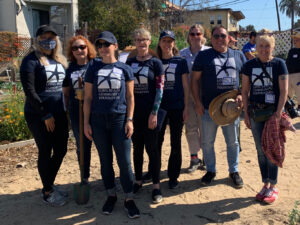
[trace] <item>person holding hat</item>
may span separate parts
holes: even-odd
[[[79,122],[79,100],[77,95],[76,97],[76,91],[79,91],[79,87],[78,80],[80,76],[84,80],[85,73],[88,66],[89,61],[96,57],[96,51],[92,43],[83,36],[81,35],[71,37],[68,42],[67,49],[67,55],[70,62],[68,69],[66,71],[66,76],[63,82],[63,87],[65,107],[69,110],[69,114],[72,128],[74,136],[76,140],[76,145],[77,149],[76,151],[79,162],[80,156],[80,145]],[[92,142],[84,136],[83,142],[84,150],[84,173],[83,178],[85,183],[87,183],[90,175],[90,170],[91,148]],[[83,96],[80,97],[83,98]]]
[[[135,173],[134,193],[137,193],[142,187],[142,175],[143,161],[144,145],[149,157],[149,162],[151,166],[150,170],[151,172],[153,185],[152,198],[153,203],[158,203],[162,201],[162,196],[160,188],[160,171],[161,163],[160,154],[157,147],[158,135],[158,121],[158,113],[163,94],[164,80],[164,71],[163,66],[160,60],[149,53],[149,46],[151,42],[151,36],[149,31],[143,28],[135,29],[133,36],[137,51],[137,56],[128,59],[126,63],[133,69],[134,77],[134,85],[135,107],[133,121],[135,130],[132,138],[134,151],[133,153]]]
[[[289,75],[289,86],[288,90],[289,92],[288,94],[291,99],[295,95],[296,95],[298,106],[298,110],[300,114],[300,28],[299,28],[295,30],[293,35],[291,35],[294,44],[294,48],[290,49],[286,60],[286,64],[288,69]]]
[[[257,33],[254,31],[252,31],[249,36],[250,39],[249,42],[244,45],[242,50],[248,60],[252,59],[256,57],[256,39]]]
[[[55,179],[64,157],[67,151],[68,133],[68,123],[66,114],[63,103],[62,83],[65,76],[65,69],[68,63],[62,53],[61,43],[55,30],[47,24],[39,27],[36,33],[35,44],[35,50],[27,55],[23,60],[20,69],[20,76],[23,88],[26,98],[24,109],[24,113],[25,119],[38,147],[38,170],[43,184],[42,197],[44,202],[52,206],[63,206],[66,202],[66,197],[67,193],[57,188],[54,184]]]
[[[188,105],[188,119],[185,123],[185,133],[188,144],[190,155],[190,165],[187,171],[190,173],[196,171],[199,167],[203,168],[204,164],[201,159],[198,158],[198,153],[201,148],[201,121],[200,116],[195,112],[195,106],[193,98],[191,93],[190,95]],[[187,37],[187,41],[190,47],[185,48],[180,51],[180,56],[182,56],[187,62],[188,67],[189,71],[189,82],[190,80],[190,76],[195,59],[199,51],[201,51],[211,48],[205,45],[206,40],[204,36],[204,28],[199,24],[195,24],[190,27]]]
[[[214,144],[217,131],[218,125],[209,114],[209,107],[210,105],[216,97],[226,92],[239,88],[239,76],[242,66],[246,61],[245,57],[242,52],[228,48],[229,39],[227,30],[222,26],[217,26],[212,29],[212,48],[198,53],[193,66],[191,86],[192,93],[195,101],[195,110],[201,117],[201,124],[202,146],[207,173],[201,179],[202,184],[210,184],[216,175],[216,162]],[[239,118],[237,118],[229,124],[221,126],[227,147],[227,159],[229,167],[229,175],[232,180],[235,187],[240,189],[243,185],[243,181],[239,174],[238,168],[239,162],[239,154],[240,148],[238,140],[238,132]],[[236,95],[234,100],[241,108],[241,95]],[[202,80],[202,88],[199,87],[199,80]],[[200,90],[203,94],[201,98],[199,96]]]
[[[89,140],[93,140],[98,151],[101,165],[101,174],[108,196],[106,201],[102,208],[102,212],[107,215],[111,214],[117,200],[115,178],[113,167],[113,157],[112,146],[116,155],[118,165],[120,169],[120,177],[121,185],[126,196],[124,202],[124,206],[129,218],[136,218],[140,216],[139,208],[138,210],[133,199],[133,175],[131,165],[131,137],[133,133],[133,122],[132,120],[134,108],[134,94],[133,96],[134,78],[131,68],[125,64],[117,60],[118,43],[114,35],[108,31],[102,31],[95,42],[96,48],[102,60],[96,59],[91,60],[85,75],[84,98],[84,133]]]
[[[279,58],[273,57],[272,53],[275,47],[275,38],[271,35],[267,34],[263,34],[257,37],[257,58],[250,60],[243,67],[242,74],[242,91],[245,116],[244,121],[246,125],[252,132],[254,138],[263,185],[262,189],[255,196],[258,201],[262,201],[269,204],[273,203],[278,197],[278,190],[276,186],[278,177],[278,166],[272,163],[266,156],[262,148],[262,135],[265,123],[268,118],[258,120],[255,116],[255,111],[264,109],[270,111],[275,115],[276,119],[280,120],[288,94],[288,72],[285,64],[283,60]],[[249,93],[250,94],[249,101],[248,99]]]

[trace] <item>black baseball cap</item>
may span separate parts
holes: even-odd
[[[39,27],[36,32],[36,37],[41,35],[47,32],[52,32],[56,37],[57,35],[57,33],[54,28],[48,25],[43,25]]]
[[[161,32],[160,35],[159,40],[160,40],[165,37],[169,37],[173,39],[174,41],[175,39],[175,35],[172,31],[168,30],[165,30]]]
[[[112,33],[108,31],[104,31],[100,33],[95,41],[96,44],[99,40],[103,40],[108,42],[112,44],[116,44],[117,42],[117,40],[113,33]]]

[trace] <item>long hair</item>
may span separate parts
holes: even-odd
[[[187,34],[187,42],[190,46],[189,35],[194,28],[198,29],[202,32],[200,33],[203,33],[203,37],[201,41],[201,43],[203,46],[206,42],[206,38],[204,36],[204,29],[202,25],[198,24],[194,24],[189,28],[189,32]]]
[[[162,59],[162,50],[159,44],[160,42],[159,40],[156,50],[156,52],[159,58]],[[176,42],[175,44],[174,42],[174,47],[172,48],[172,52],[174,56],[179,56],[179,51],[177,47],[176,46]],[[175,42],[175,40],[173,41]]]
[[[51,53],[51,57],[57,62],[63,65],[64,68],[66,68],[69,66],[65,57],[62,53],[62,46],[58,36],[55,36],[56,46],[52,51]],[[48,65],[48,61],[47,58],[43,52],[43,50],[41,46],[39,44],[40,37],[39,36],[34,40],[35,54],[39,60],[42,65],[46,66]]]
[[[75,41],[80,40],[84,41],[87,47],[88,51],[87,58],[88,56],[88,61],[89,61],[94,58],[95,58],[97,54],[95,48],[91,42],[83,36],[81,35],[77,35],[79,36],[74,36],[69,39],[67,46],[67,57],[68,61],[76,63],[76,59],[73,54],[72,50],[72,46]]]

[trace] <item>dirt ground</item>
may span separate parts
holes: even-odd
[[[59,208],[54,208],[44,204],[40,196],[41,188],[41,183],[36,166],[37,152],[35,145],[19,148],[13,148],[0,151],[0,225],[54,225],[59,224],[63,225],[100,224],[147,224],[151,225],[156,224],[188,225],[205,224],[243,224],[247,225],[266,224],[288,224],[288,214],[292,209],[296,200],[300,200],[299,182],[300,178],[300,140],[299,136],[300,124],[300,118],[292,120],[299,133],[287,132],[286,157],[283,168],[279,170],[279,199],[274,205],[265,205],[255,201],[254,197],[262,185],[253,138],[250,130],[246,129],[242,121],[241,135],[242,151],[240,155],[240,172],[245,184],[242,189],[234,189],[228,177],[225,142],[221,131],[219,128],[215,146],[217,161],[217,178],[210,186],[205,187],[200,185],[200,179],[206,172],[199,170],[192,174],[186,173],[186,169],[189,165],[189,154],[184,133],[182,139],[183,161],[179,187],[174,190],[168,190],[167,165],[170,148],[169,135],[167,131],[163,148],[162,161],[161,186],[164,199],[162,203],[155,205],[151,203],[151,184],[144,184],[142,192],[135,196],[136,203],[141,210],[141,218],[134,220],[128,219],[123,208],[124,197],[118,180],[119,172],[117,165],[114,165],[119,189],[118,194],[118,201],[112,215],[106,216],[101,214],[101,209],[107,196],[101,178],[98,154],[93,147],[91,166],[91,198],[87,205],[77,205],[74,201],[72,195],[73,185],[79,182],[79,171],[75,151],[74,140],[70,139],[68,151],[56,180],[57,184],[69,191],[68,204]],[[147,157],[145,157],[144,171],[147,167]]]

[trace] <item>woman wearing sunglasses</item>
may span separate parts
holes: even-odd
[[[128,213],[128,218],[136,218],[141,215],[133,200],[133,176],[131,166],[131,138],[133,131],[133,124],[132,120],[134,107],[134,101],[133,86],[134,88],[133,74],[131,68],[125,64],[117,60],[118,54],[118,45],[115,37],[110,31],[103,31],[98,37],[95,43],[96,48],[102,59],[101,61],[97,59],[90,61],[85,77],[84,115],[84,131],[87,138],[94,141],[100,158],[102,180],[107,191],[108,197],[101,211],[107,215],[111,214],[117,199],[116,192],[115,177],[113,167],[113,157],[112,146],[116,155],[118,165],[120,169],[120,179],[123,190],[126,196],[124,206]]]
[[[134,193],[138,192],[142,187],[142,175],[143,161],[144,145],[149,157],[149,162],[151,166],[150,170],[152,174],[153,187],[152,194],[152,199],[154,203],[158,203],[162,201],[162,195],[160,189],[160,168],[161,164],[160,155],[157,147],[158,135],[158,129],[156,129],[158,121],[157,117],[163,93],[164,77],[164,73],[163,66],[160,60],[152,56],[149,52],[149,46],[151,42],[151,36],[148,30],[142,28],[134,31],[134,40],[137,51],[137,57],[129,58],[126,63],[133,69],[134,77],[134,93],[135,99],[134,124],[135,131],[132,138],[134,150],[134,164],[136,180],[134,184]]]
[[[79,99],[76,98],[76,91],[79,88],[78,83],[78,79],[81,77],[83,81],[87,66],[89,61],[96,57],[96,52],[92,44],[83,36],[79,35],[80,36],[74,36],[69,40],[67,50],[67,56],[70,63],[68,68],[66,71],[66,76],[63,83],[63,90],[64,94],[65,106],[69,111],[70,119],[73,132],[76,142],[78,161],[80,157],[80,146],[79,123]],[[84,173],[83,177],[85,183],[87,183],[90,175],[90,166],[91,150],[91,146],[92,142],[84,136]]]
[[[191,159],[190,163],[190,167],[188,168],[188,172],[192,172],[196,171],[199,167],[203,165],[202,161],[198,157],[198,153],[201,147],[201,138],[200,131],[201,123],[200,116],[196,112],[194,106],[194,100],[191,94],[189,98],[188,113],[188,119],[185,124],[186,134],[186,138],[188,143]],[[180,55],[186,59],[188,65],[189,73],[191,73],[193,64],[198,52],[210,48],[210,47],[204,45],[206,41],[204,34],[204,29],[200,24],[195,24],[190,27],[189,32],[187,37],[187,41],[190,46],[180,51]],[[190,75],[189,78],[190,81]]]

